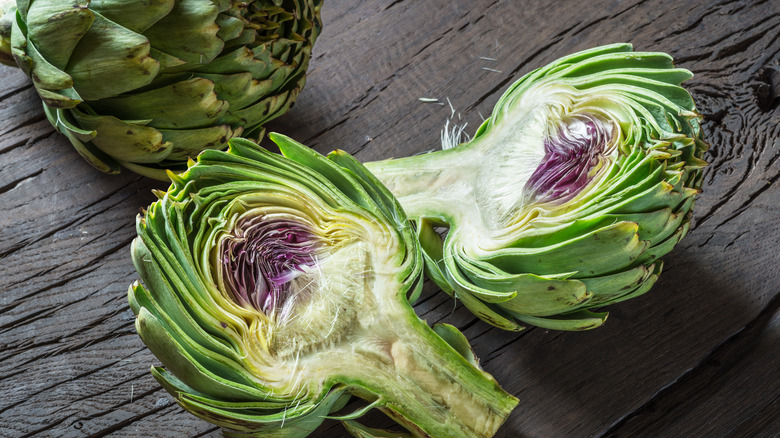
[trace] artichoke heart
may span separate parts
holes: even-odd
[[[422,282],[423,258],[409,221],[392,195],[359,163],[344,152],[334,152],[326,158],[282,135],[270,134],[285,156],[276,155],[245,139],[231,139],[228,152],[207,150],[180,175],[170,174],[172,185],[137,221],[138,236],[132,247],[133,260],[143,282],[130,285],[129,299],[139,335],[163,364],[151,372],[184,409],[225,429],[226,436],[307,436],[327,418],[341,419],[352,433],[364,429],[356,420],[370,409],[379,409],[415,436],[492,437],[518,401],[503,391],[491,376],[479,368],[464,336],[452,326],[440,325],[432,329],[416,316],[409,302],[419,295]],[[339,413],[353,396],[367,401],[364,407],[352,412]]]
[[[679,84],[692,76],[687,70],[675,68],[669,54],[633,52],[630,44],[614,44],[572,54],[526,75],[509,87],[471,140],[452,148],[412,157],[370,163],[366,165],[397,197],[411,219],[416,222],[429,276],[445,291],[461,299],[468,308],[485,321],[508,330],[520,330],[523,323],[552,329],[583,330],[601,326],[607,315],[586,310],[638,296],[649,290],[662,270],[659,258],[672,250],[689,229],[695,195],[700,192],[706,147],[692,97]],[[436,227],[446,228],[446,236],[442,238]]]

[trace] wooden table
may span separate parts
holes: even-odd
[[[780,2],[631,0],[559,1],[545,7],[542,2],[439,0],[332,0],[323,7],[324,31],[315,48],[308,84],[293,111],[269,125],[321,151],[342,148],[364,160],[403,156],[437,148],[442,125],[452,116],[472,133],[512,80],[565,54],[610,42],[632,42],[637,50],[667,52],[697,76],[686,84],[704,117],[709,162],[690,234],[665,259],[665,271],[650,294],[613,306],[606,326],[589,332],[565,333],[532,328],[519,333],[503,332],[476,320],[462,306],[430,286],[416,310],[428,322],[446,321],[457,326],[470,338],[484,368],[521,402],[499,433],[499,437],[767,437],[780,435],[780,184]],[[0,67],[0,336],[0,436],[218,436],[218,429],[182,411],[148,374],[150,365],[158,363],[136,334],[126,299],[126,287],[137,277],[128,254],[137,212],[155,199],[149,190],[166,186],[126,172],[107,177],[90,168],[46,121],[32,83],[18,70]],[[340,437],[346,434],[338,423],[328,422],[314,437]],[[378,426],[388,422],[378,414],[370,420]],[[436,98],[445,105],[423,102],[420,97]]]

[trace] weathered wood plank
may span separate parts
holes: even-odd
[[[780,395],[777,391],[778,370],[780,370],[780,308],[780,297],[776,296],[772,303],[761,315],[742,330],[725,341],[671,386],[663,390],[644,406],[615,426],[605,435],[610,437],[633,436],[771,436],[780,430]],[[711,419],[703,423],[704,418]]]
[[[534,329],[508,334],[479,322],[464,308],[429,285],[417,312],[430,323],[445,321],[464,329],[486,369],[522,401],[498,436],[506,437],[589,436],[772,436],[780,433],[778,410],[778,296],[780,291],[778,214],[780,161],[780,4],[773,1],[736,1],[598,0],[587,4],[565,0],[551,6],[502,1],[332,0],[324,8],[325,31],[317,44],[307,86],[291,113],[269,125],[324,152],[341,147],[363,160],[402,156],[436,148],[446,119],[475,130],[507,85],[525,73],[570,52],[610,42],[629,41],[639,50],[667,51],[697,76],[687,84],[705,118],[704,128],[711,144],[704,190],[697,203],[694,228],[678,248],[665,258],[666,268],[658,284],[648,295],[613,307],[606,327],[586,333],[560,333]],[[218,436],[218,430],[180,410],[147,372],[156,361],[136,335],[125,297],[127,285],[136,278],[128,253],[137,211],[154,199],[149,190],[165,186],[127,173],[110,177],[93,171],[47,123],[29,81],[17,70],[0,68],[0,233],[0,436]],[[342,427],[329,421],[314,437],[345,436]],[[437,98],[443,105],[421,102],[420,97]],[[376,415],[370,418],[382,427],[390,423]]]

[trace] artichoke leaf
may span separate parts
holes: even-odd
[[[467,291],[459,292],[462,290],[459,284],[453,284],[453,296],[458,299],[476,316],[489,324],[507,331],[520,331],[526,328],[519,324],[515,318],[495,306],[478,299]]]
[[[518,274],[503,276],[491,276],[494,278],[479,277],[475,275],[469,276],[473,283],[487,290],[510,290],[514,293],[509,299],[500,302],[501,307],[514,312],[536,316],[548,316],[570,311],[583,306],[593,297],[593,293],[589,292],[585,284],[577,280],[565,280],[551,279],[531,274]],[[481,297],[482,295],[474,294]]]
[[[244,30],[244,26],[241,19],[225,14],[220,14],[217,18],[216,22],[219,27],[217,37],[224,41],[228,41],[239,37]]]
[[[554,317],[538,317],[521,314],[513,314],[519,321],[542,328],[553,330],[574,331],[581,331],[588,330],[602,326],[607,319],[608,313],[596,313],[585,310],[581,310],[574,313],[567,314]]]
[[[205,64],[211,62],[220,52],[224,45],[224,41],[218,37],[219,27],[216,22],[219,12],[218,8],[212,0],[176,0],[171,12],[143,32],[153,46],[164,52],[193,64]]]
[[[67,119],[67,115],[61,110],[44,105],[44,112],[48,119],[57,130],[65,135],[70,141],[79,155],[86,161],[94,167],[106,173],[114,174],[119,172],[119,166],[117,162],[87,142],[90,139],[96,134],[91,131],[87,131],[73,126]]]
[[[646,241],[641,241],[638,236],[639,224],[631,222],[619,222],[614,224],[565,242],[544,248],[508,248],[496,250],[490,256],[482,258],[509,273],[534,272],[542,276],[567,271],[574,266],[588,266],[587,270],[581,270],[573,277],[599,275],[614,271],[631,265],[635,259],[641,255],[650,244]]]
[[[449,324],[443,323],[438,323],[433,325],[433,330],[454,349],[475,366],[479,368],[479,361],[465,335],[455,327]]]
[[[134,32],[141,34],[164,17],[171,13],[176,0],[91,0],[89,3],[89,8],[115,23]]]
[[[49,107],[53,110],[58,111],[75,107],[83,102],[73,88],[65,90],[50,91],[43,89],[39,89],[38,92],[45,107]],[[85,131],[85,129],[78,128],[82,131]]]
[[[412,434],[408,433],[391,431],[387,430],[367,427],[353,420],[343,421],[344,427],[350,434],[352,436],[356,438],[413,438]]]
[[[214,91],[214,84],[210,80],[195,77],[155,89],[101,100],[90,105],[100,113],[108,113],[122,119],[139,119],[151,115],[152,125],[161,129],[200,129],[218,121],[223,114],[228,111],[229,103],[219,99]]]
[[[612,274],[600,276],[579,278],[578,281],[582,282],[588,291],[594,291],[594,295],[588,304],[593,305],[604,302],[613,298],[618,295],[623,295],[647,282],[654,267],[652,264],[649,268],[642,264],[640,264],[634,268]]]
[[[203,419],[223,427],[223,435],[228,438],[237,437],[301,438],[309,435],[325,420],[329,411],[340,404],[345,396],[341,391],[333,391],[312,408],[310,405],[300,405],[295,408],[284,409],[281,413],[271,414],[264,414],[244,413],[240,411],[226,410],[203,404],[187,394],[181,397],[180,405],[189,411]]]
[[[229,125],[216,125],[199,129],[184,129],[180,130],[160,129],[164,141],[174,144],[168,159],[181,161],[190,158],[194,158],[200,153],[205,150],[214,149],[223,149],[227,143],[227,139],[231,138],[240,133],[240,129],[234,131]]]
[[[246,108],[230,111],[228,120],[239,120],[241,124],[246,126],[247,131],[250,131],[285,113],[292,105],[301,89],[299,86],[287,92],[281,92],[272,96],[268,96]]]
[[[249,72],[245,72],[236,74],[224,75],[202,73],[198,75],[215,83],[215,91],[220,99],[231,102],[231,107],[232,113],[253,105],[259,101],[266,100],[262,97],[266,95],[273,88],[270,80],[255,80]],[[271,113],[270,109],[265,112]]]
[[[159,72],[160,64],[150,56],[150,43],[145,37],[119,25],[94,12],[94,22],[75,48],[69,59],[68,72],[73,77],[75,89],[87,100],[101,99],[114,96],[148,85]],[[140,119],[147,117],[133,117]]]
[[[142,163],[153,163],[161,161],[170,155],[173,143],[164,140],[161,132],[157,129],[125,121],[109,116],[92,116],[76,110],[72,112],[77,122],[86,129],[91,129],[95,134],[92,143],[108,155],[120,160]]]
[[[613,297],[608,303],[617,303],[640,296],[649,291],[658,279],[662,270],[663,263],[659,261],[650,266],[649,270],[650,274],[642,283],[633,290],[625,294]]]
[[[61,70],[65,69],[76,47],[92,26],[96,18],[94,14],[88,7],[90,0],[30,0],[28,8],[24,9],[20,8],[20,12],[23,12],[28,30],[26,36],[48,63]]]
[[[31,67],[32,65],[31,77],[36,86],[48,91],[61,90],[73,87],[74,83],[71,76],[48,62],[38,51],[35,44],[28,42],[27,47],[28,52],[31,59]],[[50,105],[55,107],[64,108],[68,107],[66,103],[58,106]]]

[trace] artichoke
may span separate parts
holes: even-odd
[[[464,336],[452,326],[438,325],[435,332],[416,316],[408,301],[420,293],[423,259],[410,224],[394,197],[363,167],[347,153],[334,152],[326,158],[283,136],[270,134],[286,157],[269,152],[245,139],[232,139],[228,151],[205,150],[185,173],[171,176],[172,186],[137,220],[138,237],[132,245],[132,258],[145,286],[135,282],[128,293],[139,335],[165,367],[152,367],[152,373],[186,410],[226,429],[227,436],[306,436],[354,395],[367,401],[366,407],[339,417],[355,436],[384,432],[362,426],[357,420],[366,411],[379,408],[415,436],[458,437],[491,437],[518,401],[503,391],[491,376],[479,368]]]
[[[426,272],[442,289],[458,298],[481,319],[504,329],[519,330],[526,324],[561,330],[585,330],[601,325],[608,314],[587,310],[635,297],[648,291],[661,273],[660,257],[669,252],[689,229],[695,197],[700,191],[706,144],[702,141],[698,114],[691,96],[679,84],[693,75],[673,66],[671,56],[661,53],[634,53],[630,44],[614,44],[572,54],[526,75],[512,85],[498,101],[490,118],[481,125],[472,140],[457,147],[412,157],[368,163],[368,167],[396,196],[410,218],[414,220],[426,261]]]
[[[99,170],[116,174],[121,165],[137,173],[165,180],[165,169],[181,167],[202,150],[226,148],[227,140],[235,136],[261,137],[263,124],[289,110],[303,86],[312,48],[321,28],[319,0],[17,0],[18,11],[12,0],[0,0],[0,62],[11,63],[11,56],[30,77],[43,102],[46,115],[55,128],[68,137],[78,153]]]

